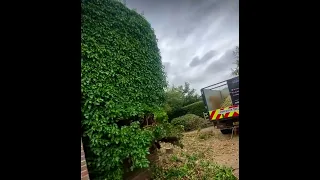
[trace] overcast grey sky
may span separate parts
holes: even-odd
[[[231,78],[231,68],[235,67],[234,63],[233,51],[239,43],[239,0],[126,0],[127,6],[131,9],[137,9],[138,12],[142,12],[153,28],[158,39],[158,46],[161,52],[162,61],[166,68],[165,69],[170,84],[181,85],[186,81],[190,83],[193,88],[197,89],[197,93],[203,87]]]

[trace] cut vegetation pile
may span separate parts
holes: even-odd
[[[203,179],[226,180],[233,180],[237,179],[239,166],[238,159],[238,137],[231,139],[229,135],[224,135],[212,127],[201,130],[185,133],[182,141],[184,148],[182,149],[173,145],[164,143],[159,153],[159,160],[153,168],[153,179],[173,179],[171,180],[180,179]],[[174,149],[171,154],[166,153],[166,149]]]
[[[221,105],[221,108],[223,108],[227,107],[232,106],[232,102],[230,94],[229,96],[227,96]]]
[[[209,161],[203,160],[201,154],[187,154],[185,153],[181,156],[173,155],[168,159],[171,163],[171,166],[163,167],[162,166],[154,167],[153,172],[153,179],[158,180],[164,180],[162,179],[171,180],[178,180],[183,179],[187,180],[192,179],[205,179],[210,180],[214,179],[219,180],[234,180],[238,179],[232,174],[232,169],[227,167],[216,164]]]

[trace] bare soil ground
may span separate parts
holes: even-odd
[[[239,179],[239,137],[235,134],[231,140],[231,134],[224,135],[217,129],[213,127],[209,127],[201,130],[202,131],[194,131],[185,133],[182,141],[184,148],[182,149],[178,147],[166,143],[161,145],[162,147],[160,151],[160,155],[159,160],[165,156],[167,156],[165,152],[165,148],[173,148],[173,154],[177,154],[186,153],[191,154],[196,153],[202,155],[203,159],[211,161],[216,163],[220,165],[224,165],[232,168],[235,176]]]

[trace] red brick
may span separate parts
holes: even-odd
[[[82,172],[81,173],[81,177],[85,177],[84,176],[88,175],[88,171],[84,171]]]
[[[87,170],[87,166],[85,165],[81,167],[81,172],[85,170]]]
[[[83,150],[82,140],[81,143],[81,180],[89,180],[89,176],[86,164],[85,154]]]
[[[81,166],[86,165],[86,161],[84,160],[85,161],[81,161]]]
[[[86,177],[81,177],[81,180],[89,180],[89,176],[84,176]]]

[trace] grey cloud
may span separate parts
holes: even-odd
[[[189,78],[189,82],[195,86],[196,86],[198,90],[205,86],[219,82],[231,78],[231,68],[235,68],[235,65],[233,64],[235,60],[233,52],[236,49],[234,48],[230,49],[229,49],[217,60],[215,60],[205,67],[204,70],[199,73],[195,76]]]
[[[132,9],[136,8],[138,12],[143,11],[145,16],[151,23],[151,24],[159,34],[166,33],[166,36],[176,36],[177,40],[184,41],[187,36],[188,36],[198,29],[203,31],[211,25],[207,22],[214,21],[218,17],[222,15],[230,6],[230,2],[233,2],[235,0],[177,0],[173,1],[165,0],[160,1],[156,0],[127,0],[128,7]],[[234,9],[232,12],[228,12],[228,15],[238,14]],[[160,27],[158,21],[162,23]]]
[[[212,50],[208,51],[200,60],[198,56],[194,57],[196,58],[193,58],[189,65],[191,67],[198,66],[196,65],[202,64],[206,62],[212,58],[217,54],[216,51]]]
[[[165,72],[169,73],[167,72],[169,72],[171,63],[169,62],[163,62],[163,66],[165,67]]]
[[[194,88],[195,86],[197,90],[200,91],[201,88],[217,83],[231,78],[231,73],[227,73],[221,74],[218,76],[213,76],[205,73],[200,76],[198,76],[193,79],[189,81],[193,86]]]
[[[144,12],[144,16],[150,23],[158,39],[158,46],[160,50],[163,64],[170,84],[181,85],[185,82],[190,82],[190,86],[198,90],[205,86],[230,78],[231,73],[230,69],[234,67],[231,49],[239,43],[239,0],[160,0],[127,0],[127,6],[131,9],[136,8],[138,12]],[[206,56],[209,51],[214,49],[217,53],[210,58],[210,54]]]
[[[177,29],[176,32],[177,37],[182,38],[180,39],[185,40],[191,33],[192,35],[192,32],[197,28],[193,27],[188,27],[181,29],[182,28]]]
[[[192,67],[195,66],[199,65],[201,62],[201,61],[198,56],[197,56],[193,58],[189,65],[190,66]]]
[[[214,61],[209,65],[207,67],[205,71],[206,73],[211,74],[216,74],[222,71],[229,70],[230,70],[230,65],[232,65],[235,60],[233,52],[235,48],[234,48],[227,50],[219,59],[219,60]]]
[[[222,5],[225,4],[226,1],[215,1],[209,0],[211,1],[206,1],[206,3],[203,3],[201,7],[200,5],[201,8],[199,8],[195,11],[195,15],[192,17],[195,17],[191,20],[198,20],[196,19],[209,16],[213,13],[211,12],[218,12]],[[195,6],[196,8],[196,5]]]

